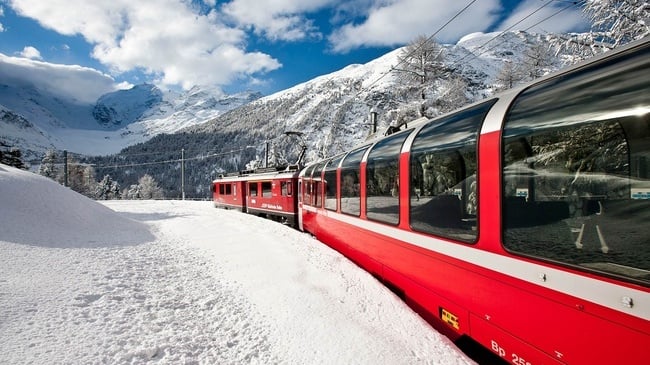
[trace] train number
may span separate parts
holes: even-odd
[[[491,343],[491,349],[502,358],[507,358],[507,351],[496,342],[497,341],[492,340]],[[510,360],[511,363],[515,365],[532,365],[532,364],[519,355],[515,353],[511,353]]]

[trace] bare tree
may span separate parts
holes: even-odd
[[[494,88],[495,92],[498,92],[510,89],[525,80],[525,76],[521,69],[520,69],[519,65],[508,59],[504,64],[500,72],[497,76],[495,80],[495,84]]]
[[[592,23],[591,30],[587,33],[564,35],[558,35],[552,42],[556,50],[556,55],[563,51],[572,54],[572,62],[576,62],[593,56],[629,42],[640,39],[650,35],[650,3],[646,0],[584,0],[582,5],[583,11]]]
[[[396,71],[403,72],[409,80],[417,82],[419,85],[423,85],[431,81],[444,68],[443,63],[445,55],[444,48],[437,43],[433,38],[428,38],[421,35],[406,46],[398,57],[399,62],[399,66],[394,68]]]

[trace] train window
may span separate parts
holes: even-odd
[[[316,207],[322,207],[322,183],[321,178],[323,169],[326,165],[326,161],[322,161],[315,165],[314,168],[312,177],[313,181],[313,196],[312,194],[313,203],[312,205]]]
[[[470,243],[475,242],[477,237],[477,210],[478,196],[476,176],[477,162],[477,138],[482,122],[495,100],[492,100],[432,122],[425,126],[414,139],[410,156],[410,224],[412,229]]]
[[[312,182],[310,181],[305,181],[303,187],[304,200],[304,204],[309,205],[313,204],[312,203],[311,199],[312,193]]]
[[[373,146],[368,156],[366,167],[366,195],[367,215],[369,219],[392,224],[399,224],[399,174],[398,165],[401,148],[404,141],[409,133],[399,133],[383,140]]]
[[[292,196],[292,187],[291,183],[287,181],[283,181],[282,183],[281,181],[281,192],[282,196]]]
[[[272,182],[270,181],[265,181],[261,183],[262,187],[262,196],[265,197],[271,197],[272,195]]]
[[[319,208],[322,207],[322,197],[321,199],[322,191],[322,182],[320,181],[315,181],[314,184],[314,192],[313,196],[314,202],[314,206]]]
[[[349,153],[342,162],[341,169],[341,179],[340,183],[341,189],[341,199],[340,204],[342,213],[359,216],[361,203],[360,194],[360,163],[368,147],[369,146],[364,146]]]
[[[258,183],[256,182],[250,182],[249,185],[249,195],[252,196],[258,196]]]
[[[219,188],[219,193],[220,195],[224,195],[225,193],[225,184],[218,184]]]
[[[645,52],[622,54],[555,79],[550,79],[525,91],[514,104],[506,119],[502,144],[503,176],[503,241],[505,248],[512,252],[560,263],[650,286],[650,193],[650,84],[646,81],[650,70],[650,51],[646,48]]]
[[[337,195],[336,172],[339,164],[343,157],[343,155],[334,158],[328,162],[325,168],[324,176],[325,202],[324,204],[326,209],[334,211],[338,210],[337,209]]]
[[[225,184],[223,185],[225,188],[225,194],[228,195],[232,195],[232,185],[230,184]]]

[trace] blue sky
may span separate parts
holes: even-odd
[[[103,86],[123,87],[144,82],[154,83],[164,88],[187,89],[194,85],[207,85],[228,93],[250,89],[269,94],[356,63],[365,63],[407,43],[419,35],[431,35],[467,5],[471,4],[458,18],[442,29],[436,37],[440,42],[453,43],[468,33],[500,31],[536,12],[512,29],[526,29],[550,15],[559,13],[529,30],[541,32],[584,31],[588,26],[580,10],[573,1],[557,0],[328,0],[192,0],[0,0],[0,66],[11,63],[12,70],[19,65],[33,69],[44,68],[69,72],[83,68],[85,77],[96,74]]]

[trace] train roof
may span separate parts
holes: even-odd
[[[214,178],[213,183],[223,181],[241,181],[258,180],[280,178],[284,178],[297,177],[302,166],[296,165],[288,165],[286,166],[281,166],[261,168],[244,170],[220,175],[215,179]]]

